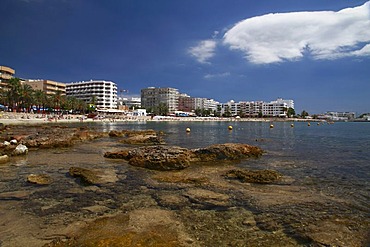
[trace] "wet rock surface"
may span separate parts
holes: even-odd
[[[126,150],[122,150],[114,152],[106,152],[103,157],[110,158],[123,159],[128,160],[130,165],[156,170],[180,170],[189,167],[192,163],[203,162],[211,162],[223,160],[238,160],[253,157],[258,157],[262,155],[262,149],[245,144],[231,143],[224,144],[220,144],[198,149],[188,149],[175,146],[156,146],[142,147]]]
[[[69,174],[70,176],[80,178],[83,183],[88,185],[97,184],[99,183],[99,179],[96,173],[96,172],[93,171],[88,169],[77,167],[72,167],[70,168],[69,169]]]
[[[27,176],[27,182],[34,184],[43,185],[48,185],[52,183],[52,179],[49,175],[45,174],[31,174]]]

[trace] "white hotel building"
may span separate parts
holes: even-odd
[[[95,100],[97,109],[117,109],[117,84],[111,81],[97,80],[89,80],[91,81],[86,81],[67,83],[66,86],[66,96],[72,96],[85,101],[87,103],[91,102],[93,97],[95,96]]]

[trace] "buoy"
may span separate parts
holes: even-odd
[[[274,125],[272,124],[271,123],[270,128],[274,128]]]
[[[291,124],[292,129],[294,126],[294,124]]]
[[[308,126],[310,126],[310,123],[308,123]]]
[[[191,131],[190,128],[186,128],[186,132],[190,132]]]
[[[231,130],[234,128],[230,125],[229,127],[228,125],[228,129]]]
[[[320,124],[321,123],[317,123],[318,127]]]

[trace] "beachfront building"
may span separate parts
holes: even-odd
[[[227,103],[219,104],[217,111],[220,116],[229,116],[252,117],[287,117],[287,112],[289,108],[294,109],[294,100],[284,100],[280,98],[275,101],[268,102],[258,101],[244,101],[236,102],[232,100],[228,101]]]
[[[195,110],[195,98],[190,96],[186,94],[181,94],[179,95],[178,106],[178,110],[180,111],[187,112],[191,112]]]
[[[324,118],[329,120],[336,121],[343,121],[354,120],[356,116],[355,112],[341,112],[329,111],[331,112],[327,112],[324,114]]]
[[[162,104],[166,105],[168,108],[168,113],[173,113],[178,110],[179,96],[180,95],[178,89],[172,88],[166,87],[168,88],[163,88],[147,87],[149,88],[141,89],[141,106],[146,109],[150,109],[152,110],[158,107]]]
[[[13,78],[15,73],[15,70],[9,67],[5,66],[0,66],[0,88],[5,88],[7,87],[7,83],[9,79]]]
[[[215,101],[214,99],[204,98],[195,98],[195,109],[201,109],[210,110],[212,112],[216,111],[218,106],[219,102]]]
[[[141,99],[140,97],[130,96],[121,96],[117,98],[117,103],[118,109],[126,110],[131,109],[136,109],[141,107]]]
[[[24,80],[23,84],[24,83],[31,86],[33,90],[40,90],[44,92],[48,95],[52,95],[60,93],[60,95],[66,95],[66,84],[61,82],[58,82],[50,80],[40,80],[42,79],[37,80],[27,79],[28,80]]]
[[[287,113],[289,108],[295,109],[294,108],[294,101],[292,100],[284,100],[281,98],[279,98],[275,101],[267,102],[263,103],[262,108],[262,112],[263,116],[268,117],[287,117]]]
[[[240,117],[257,117],[262,116],[262,107],[264,102],[262,101],[240,101],[238,104],[238,108],[237,112]]]
[[[179,111],[192,112],[198,109],[205,110],[209,110],[212,112],[216,111],[217,109],[218,102],[212,99],[206,98],[202,98],[190,97],[189,95],[185,94],[181,94],[179,97],[178,109]]]
[[[87,103],[91,103],[95,102],[97,109],[117,109],[117,84],[111,81],[99,80],[91,80],[89,81],[84,81],[68,83],[66,85],[66,95],[75,97],[84,101]]]

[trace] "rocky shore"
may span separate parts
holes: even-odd
[[[0,183],[0,246],[159,246],[366,246],[369,242],[368,235],[370,223],[365,213],[352,214],[353,210],[343,199],[321,194],[311,188],[295,184],[294,179],[275,170],[241,168],[238,163],[263,157],[264,151],[258,147],[242,143],[225,143],[194,149],[167,145],[165,133],[148,130],[142,131],[120,130],[104,132],[84,127],[74,128],[63,125],[2,126],[0,137],[0,153],[9,157],[0,166],[4,175]],[[17,145],[24,145],[29,151],[18,156],[13,153]],[[21,157],[27,157],[28,166],[11,165]]]

